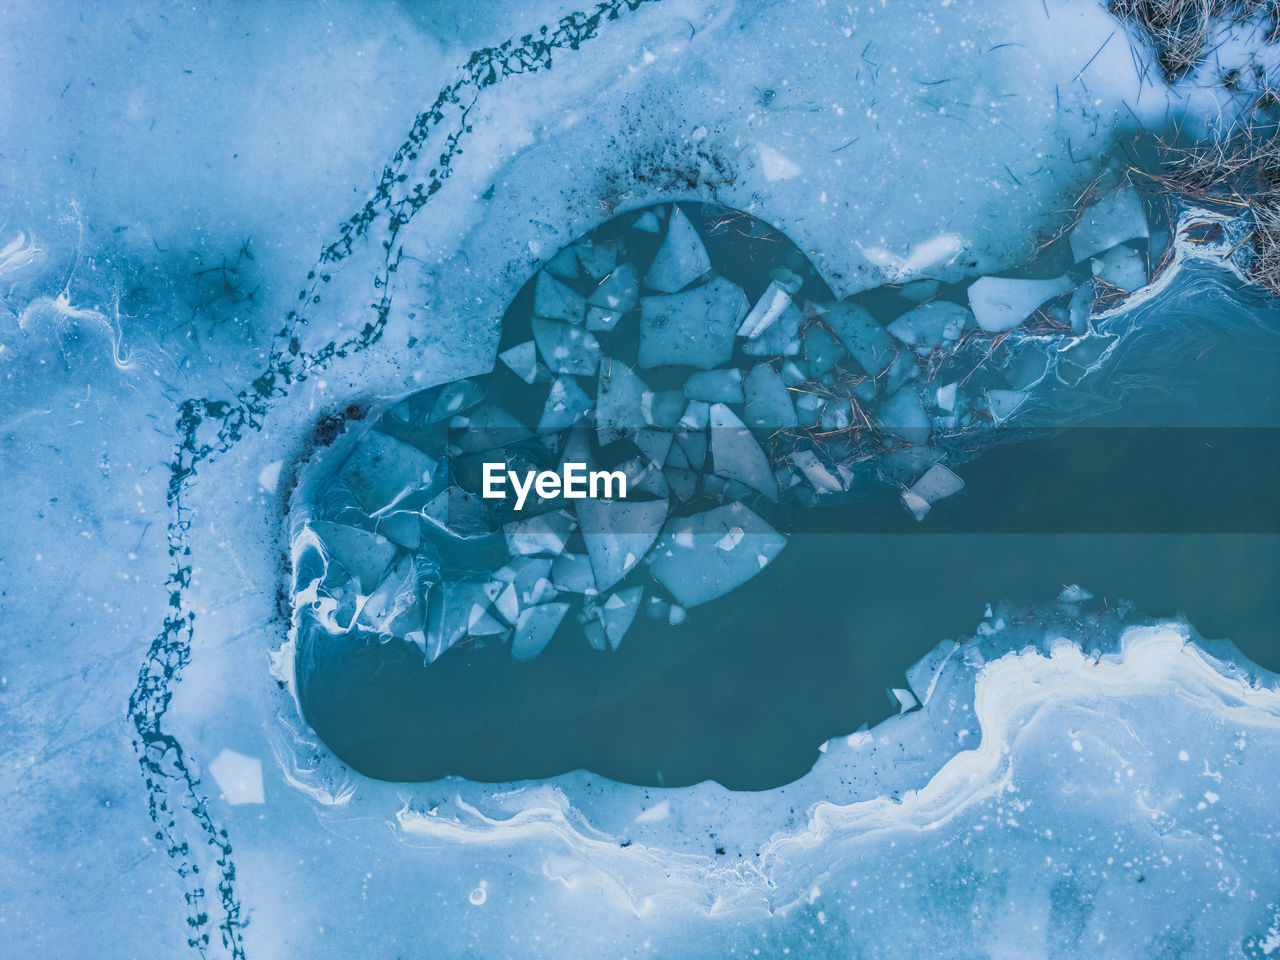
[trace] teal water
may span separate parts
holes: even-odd
[[[985,452],[959,470],[970,486],[918,526],[898,505],[892,488],[793,518],[795,532],[774,564],[743,588],[690,612],[689,621],[676,627],[641,616],[616,654],[597,653],[565,627],[535,662],[514,662],[502,646],[460,645],[427,668],[418,649],[399,643],[302,639],[299,650],[300,695],[308,719],[331,749],[359,771],[381,779],[425,781],[453,775],[494,782],[546,777],[580,768],[623,782],[674,786],[712,779],[735,789],[762,789],[793,781],[813,766],[820,743],[896,712],[886,688],[904,685],[903,672],[942,639],[971,635],[989,601],[1051,602],[1066,584],[1078,583],[1112,606],[1128,601],[1145,618],[1184,614],[1205,637],[1230,637],[1251,660],[1280,669],[1280,511],[1273,493],[1280,464],[1280,325],[1274,300],[1214,273],[1190,273],[1143,310],[1143,331],[1087,391],[1087,430],[1035,431]],[[1035,424],[1080,423],[1080,395],[1060,390],[1061,401],[1037,410]]]

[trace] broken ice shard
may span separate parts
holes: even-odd
[[[524,556],[541,554],[558,555],[564,550],[569,537],[578,524],[573,517],[561,510],[553,510],[522,521],[506,524],[505,535],[508,552],[513,556]]]
[[[844,488],[840,480],[836,478],[818,458],[812,450],[797,450],[792,453],[791,460],[809,482],[816,493],[821,495],[841,492]]]
[[[599,608],[601,621],[611,648],[616,650],[635,619],[643,593],[643,587],[632,587],[611,594]]]
[[[595,374],[599,362],[600,350],[599,344],[593,334],[576,325],[535,317],[530,321],[538,351],[547,367],[554,373],[588,376]]]
[[[499,354],[499,359],[518,377],[526,383],[533,384],[537,378],[538,369],[537,350],[534,341],[530,340],[509,349]]]
[[[779,375],[769,363],[760,363],[746,375],[743,385],[745,398],[745,421],[750,427],[770,432],[783,428],[796,426],[798,422],[788,389]]]
[[[903,495],[904,504],[910,509],[917,521],[921,521],[937,501],[953,495],[964,488],[964,481],[943,465],[935,462]]]
[[[534,315],[549,319],[563,320],[572,323],[582,323],[584,319],[585,305],[583,297],[564,283],[544,271],[538,274],[535,284]]]
[[[772,281],[742,322],[737,332],[738,337],[754,339],[773,323],[792,302],[790,294],[775,281]]]
[[[831,330],[862,368],[872,376],[877,376],[887,368],[897,354],[893,337],[863,308],[853,303],[838,301],[819,306],[819,317]]]
[[[1126,293],[1131,293],[1147,283],[1147,274],[1144,259],[1138,251],[1128,246],[1117,246],[1092,260],[1091,269],[1094,277]]]
[[[372,516],[388,511],[406,496],[430,484],[436,468],[436,461],[418,449],[377,431],[371,431],[360,440],[342,468],[340,475],[365,511]]]
[[[1046,301],[1070,292],[1074,288],[1070,278],[1064,275],[1053,279],[1044,280],[983,277],[971,284],[968,290],[970,306],[979,327],[988,332],[1001,332],[1018,326]]]
[[[652,397],[652,393],[644,382],[625,363],[613,358],[608,358],[600,365],[596,397],[595,427],[597,440],[603,446],[614,442],[645,426],[647,420],[645,416],[646,396]]]
[[[973,321],[973,314],[961,305],[945,301],[934,301],[910,310],[889,324],[887,328],[890,333],[907,345],[924,354],[953,343],[960,337],[967,325]]]
[[[588,305],[607,309],[618,314],[625,313],[638,303],[639,285],[634,264],[626,263],[619,265],[607,276],[600,283],[587,299]]]
[[[700,400],[711,403],[742,403],[744,399],[742,384],[743,376],[741,370],[734,368],[723,368],[693,374],[684,382],[684,397],[693,400]]]
[[[778,496],[777,484],[768,460],[756,439],[737,416],[723,403],[711,405],[709,414],[713,471],[720,476],[738,481],[776,501]]]
[[[386,538],[360,528],[324,521],[315,521],[309,525],[320,541],[326,558],[330,563],[335,562],[355,580],[361,593],[370,594],[382,579],[395,555],[396,549]]]
[[[610,589],[639,563],[649,550],[661,530],[669,507],[665,500],[639,501],[618,501],[585,499],[577,502],[576,509],[582,534],[595,576],[597,587],[601,592]]]
[[[924,410],[919,394],[913,386],[902,389],[881,403],[875,410],[875,417],[882,430],[912,443],[923,443],[928,439],[930,428],[930,421]]]
[[[705,248],[696,230],[679,206],[674,206],[669,221],[666,235],[645,277],[645,283],[649,288],[666,293],[675,293],[683,289],[708,271],[711,265]]]
[[[732,503],[687,517],[674,517],[669,520],[654,549],[650,571],[685,608],[705,603],[734,590],[764,569],[784,547],[787,539],[742,503]]]
[[[529,607],[521,611],[518,618],[511,653],[515,660],[531,660],[540,655],[552,638],[570,605],[563,602],[552,602]]]
[[[1075,262],[1082,262],[1123,242],[1149,238],[1149,229],[1139,197],[1133,187],[1124,187],[1085,209],[1077,226],[1070,232],[1069,243]]]
[[[709,282],[684,293],[643,298],[641,302],[641,326],[638,364],[645,369],[668,365],[687,365],[706,370],[731,361],[739,315],[746,306],[746,298],[738,286],[719,276]]]
[[[588,413],[593,405],[593,401],[572,377],[558,377],[551,385],[537,429],[539,435],[554,433],[567,429]]]

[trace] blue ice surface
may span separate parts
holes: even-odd
[[[368,782],[344,772],[299,723],[278,613],[281,490],[328,413],[487,369],[503,302],[543,256],[599,219],[599,201],[581,186],[610,137],[660,145],[670,163],[694,163],[699,195],[762,208],[815,255],[824,276],[958,279],[966,260],[924,240],[954,234],[987,271],[1008,267],[1059,195],[1077,195],[1095,164],[1056,163],[1066,139],[1093,158],[1129,107],[1159,115],[1169,103],[1157,89],[1132,98],[1105,78],[1134,76],[1127,42],[1097,4],[949,5],[930,18],[686,3],[626,11],[544,69],[495,84],[482,107],[518,127],[510,140],[475,122],[465,156],[412,225],[390,235],[384,207],[339,261],[316,253],[349,237],[333,228],[379,190],[378,176],[423,107],[469,55],[562,15],[560,4],[527,4],[514,24],[507,4],[475,2],[421,11],[258,7],[220,13],[174,7],[124,18],[110,6],[7,8],[3,129],[2,466],[8,502],[2,556],[6,727],[0,953],[17,956],[219,956],[467,953],[708,955],[793,953],[1268,956],[1280,934],[1275,891],[1276,683],[1228,650],[1216,661],[1177,624],[1134,635],[1117,653],[1114,623],[1050,653],[1054,629],[992,613],[991,633],[910,684],[925,707],[829,749],[813,776],[760,801],[707,787],[669,793],[623,788],[585,775],[503,792],[462,782],[406,788]],[[388,197],[427,196],[448,135],[463,128],[448,97],[429,149],[395,158]],[[946,122],[939,105],[987,113],[975,91],[1020,92],[1000,124]],[[178,481],[184,513],[171,513],[173,446],[179,435],[216,450]],[[883,161],[937,140],[948,134],[947,168],[921,184],[917,163]],[[618,192],[637,204],[685,193],[678,182],[640,183],[624,175]],[[283,356],[306,356],[306,377],[252,385]],[[828,104],[808,101],[835,76],[851,88]],[[382,308],[388,323],[376,340],[361,335]],[[1190,88],[1186,113],[1202,108],[1207,85]],[[732,179],[704,158],[733,155]],[[388,300],[387,248],[400,264]]]

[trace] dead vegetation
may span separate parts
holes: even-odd
[[[1258,89],[1246,90],[1245,78],[1237,67],[1216,78],[1227,91],[1252,98],[1252,111],[1229,135],[1185,145],[1174,140],[1161,142],[1160,170],[1151,176],[1170,192],[1204,203],[1234,208],[1252,219],[1252,230],[1240,243],[1251,242],[1255,253],[1250,269],[1251,277],[1280,296],[1280,134],[1276,113],[1280,97],[1259,66],[1251,70]],[[1211,56],[1214,33],[1222,23],[1253,23],[1266,44],[1280,42],[1280,0],[1110,0],[1108,8],[1114,16],[1146,34],[1164,79],[1170,84],[1191,74]]]
[[[1116,18],[1139,28],[1148,36],[1158,65],[1166,81],[1172,82],[1188,75],[1200,64],[1208,52],[1214,26],[1224,21],[1245,22],[1256,18],[1266,32],[1266,42],[1274,42],[1280,35],[1280,0],[1109,0],[1108,9]]]
[[[1154,177],[1167,189],[1198,202],[1234,208],[1252,219],[1252,229],[1237,246],[1251,241],[1254,253],[1250,267],[1251,278],[1280,296],[1280,130],[1274,124],[1264,125],[1251,124],[1222,141],[1184,146],[1165,145],[1162,168]]]

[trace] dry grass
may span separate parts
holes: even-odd
[[[1250,269],[1251,277],[1280,296],[1280,131],[1274,124],[1245,126],[1231,137],[1221,142],[1183,147],[1165,147],[1165,166],[1158,179],[1168,188],[1196,200],[1227,205],[1248,213],[1253,219],[1253,228],[1246,240],[1251,240],[1255,253]]]
[[[1225,20],[1244,21],[1256,18],[1266,23],[1267,41],[1273,41],[1280,32],[1280,0],[1109,0],[1108,9],[1117,19],[1141,28],[1150,39],[1157,62],[1166,80],[1172,82],[1192,72],[1205,56],[1215,23]]]
[[[1262,89],[1254,92],[1254,113],[1229,136],[1188,146],[1163,145],[1161,171],[1154,177],[1173,192],[1201,201],[1228,205],[1252,217],[1253,230],[1245,240],[1252,241],[1255,254],[1251,268],[1252,277],[1280,296],[1280,135],[1274,114],[1280,99],[1259,72]],[[1108,8],[1114,16],[1146,33],[1165,81],[1171,83],[1192,73],[1211,53],[1209,46],[1215,27],[1224,21],[1256,22],[1264,32],[1263,42],[1280,42],[1280,0],[1109,0]],[[1218,80],[1229,90],[1241,92],[1240,70],[1230,70]]]

